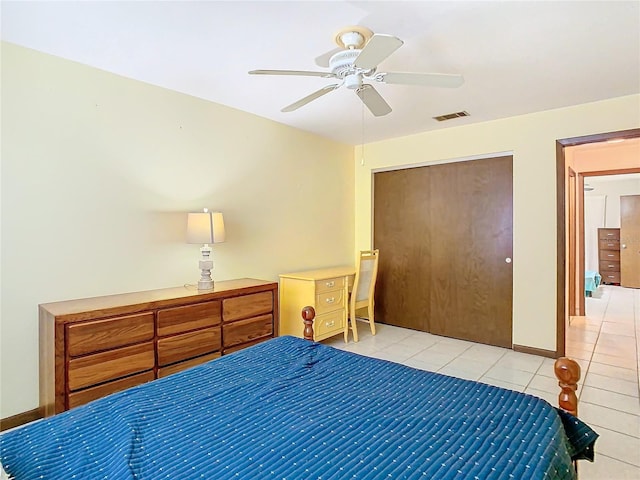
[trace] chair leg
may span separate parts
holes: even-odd
[[[373,305],[370,304],[368,307],[369,321],[371,331],[372,335],[376,335],[376,332],[374,320],[374,310]]]
[[[357,322],[356,319],[355,313],[355,309],[350,309],[350,315],[351,327],[353,331],[354,341],[354,342],[358,342]],[[347,322],[347,326],[349,324],[348,323],[349,319]]]
[[[348,343],[349,327],[349,320],[348,311],[347,313],[347,317],[345,321],[344,334],[344,339],[345,343]]]

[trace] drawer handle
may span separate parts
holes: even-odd
[[[331,304],[335,302],[335,298],[333,297],[329,298],[326,298],[326,302],[327,304]]]
[[[608,267],[612,268],[615,266],[613,265],[608,265]]]
[[[330,321],[332,322],[326,322],[325,325],[327,327],[331,327],[335,325],[335,320]]]
[[[611,233],[607,233],[608,236],[612,236],[615,234]]]
[[[609,257],[613,257],[615,255],[611,254],[606,255]]]
[[[325,282],[326,287],[333,287],[335,285],[335,281]]]
[[[612,275],[608,275],[608,278],[616,278]]]
[[[613,245],[612,243],[610,243],[606,245],[610,246],[614,246]]]

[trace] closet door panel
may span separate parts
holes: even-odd
[[[429,312],[430,308],[429,281],[430,262],[429,201],[429,170],[425,168],[413,168],[386,172],[376,173],[374,177],[374,247],[381,250],[375,294],[375,321],[424,331],[429,331]]]
[[[431,304],[430,317],[431,333],[511,348],[512,341],[512,157],[501,157],[433,166],[431,174]]]

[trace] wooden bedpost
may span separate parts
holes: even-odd
[[[566,357],[559,357],[554,364],[554,371],[561,389],[559,396],[559,404],[560,408],[577,417],[578,403],[578,399],[576,395],[577,385],[581,374],[579,364],[575,361]]]
[[[304,331],[303,333],[304,339],[312,341],[314,340],[313,322],[316,314],[314,308],[311,306],[307,306],[302,309],[302,316],[304,324]]]

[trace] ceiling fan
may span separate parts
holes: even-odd
[[[376,116],[382,116],[392,112],[391,108],[374,87],[370,82],[455,88],[461,86],[464,81],[463,76],[458,74],[387,72],[377,72],[378,65],[405,43],[395,36],[384,34],[375,34],[364,26],[350,26],[336,33],[335,42],[341,47],[317,58],[316,62],[321,66],[326,64],[326,57],[330,55],[328,63],[329,72],[292,70],[252,70],[248,74],[261,75],[278,75],[311,76],[336,79],[340,82],[329,85],[283,108],[281,112],[292,112],[318,98],[335,90],[344,85],[349,89],[354,90],[366,107]]]

